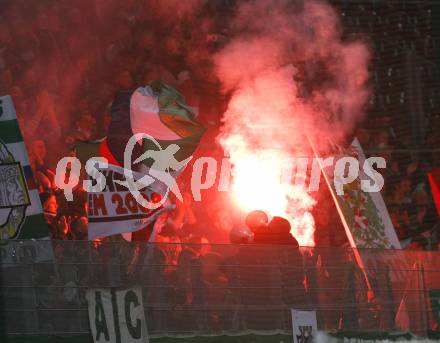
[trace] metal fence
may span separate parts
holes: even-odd
[[[429,290],[440,289],[440,254],[433,252],[416,252],[385,250],[359,250],[336,248],[296,248],[292,246],[251,245],[140,244],[121,242],[94,243],[79,241],[25,241],[0,244],[1,268],[1,288],[7,334],[46,334],[67,335],[89,333],[86,294],[87,288],[100,288],[141,286],[149,333],[154,335],[219,334],[249,331],[290,332],[291,328],[290,308],[317,310],[319,328],[323,330],[355,330],[388,331],[397,329],[408,330],[423,336],[436,324],[429,303]]]

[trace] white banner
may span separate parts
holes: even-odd
[[[129,289],[123,289],[119,290],[113,289],[89,289],[86,296],[88,302],[89,322],[94,341],[96,343],[104,342],[109,343],[149,343],[142,299],[141,287],[134,287]]]
[[[293,337],[294,343],[311,343],[314,341],[313,338],[316,334],[318,329],[317,326],[316,311],[306,311],[291,309],[292,321],[292,325]]]
[[[94,342],[105,342],[116,343],[116,334],[114,326],[115,321],[113,309],[111,290],[107,289],[88,289],[86,296],[88,302],[89,322]]]
[[[138,203],[133,195],[127,188],[114,181],[125,181],[124,168],[113,165],[109,165],[107,169],[98,169],[105,176],[106,182],[106,188],[101,192],[88,193],[88,202],[89,208],[88,217],[89,221],[88,232],[88,239],[92,240],[99,237],[105,237],[117,234],[132,232],[142,229],[155,220],[158,215],[167,210],[167,208],[162,206],[156,209],[148,209],[142,206]],[[141,192],[145,199],[150,200],[152,192],[147,189]],[[156,193],[162,196],[165,192],[157,187],[154,188],[159,190]],[[133,172],[134,176],[139,179],[143,176],[139,173]]]

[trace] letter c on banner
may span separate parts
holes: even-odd
[[[134,307],[138,307],[140,305],[139,300],[135,292],[134,292],[130,290],[125,294],[125,300],[124,298],[125,306],[125,316],[127,328],[130,334],[134,339],[138,339],[141,338],[142,332],[142,330],[141,319],[137,318],[136,321],[136,325],[133,325],[133,324],[131,316],[131,304],[134,304]]]

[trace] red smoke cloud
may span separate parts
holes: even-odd
[[[48,141],[52,151],[58,147],[64,153],[62,132],[70,131],[72,125],[84,109],[103,115],[116,90],[126,85],[143,82],[145,74],[164,64],[175,73],[186,67],[202,81],[212,77],[211,64],[224,92],[230,96],[219,140],[235,164],[235,180],[246,180],[244,190],[259,190],[262,202],[255,204],[289,217],[302,244],[312,244],[313,220],[309,213],[314,201],[303,190],[277,182],[284,160],[296,155],[310,152],[305,133],[322,149],[326,148],[327,137],[337,142],[343,141],[364,115],[363,107],[369,93],[367,85],[369,52],[365,44],[358,41],[343,42],[338,15],[328,4],[318,1],[266,0],[239,2],[236,7],[217,9],[216,2],[207,0],[151,0],[146,2],[105,0],[92,1],[78,0],[75,4],[51,5],[15,1],[10,3],[0,37],[20,59],[13,55],[14,66],[0,75],[7,82],[14,75],[14,82],[7,83],[6,92],[15,85],[17,89],[16,104],[30,104],[17,111],[30,132],[24,134],[29,140],[42,137]],[[260,157],[273,160],[268,169],[257,161]],[[32,41],[47,42],[48,48],[39,48]],[[132,73],[139,80],[127,81],[123,76]],[[246,202],[258,198],[245,193]],[[264,193],[265,185],[271,185],[272,192]],[[46,120],[51,132],[41,125]],[[202,88],[200,98],[207,97]],[[211,52],[221,46],[217,54]],[[57,43],[50,49],[52,40]],[[253,202],[243,207],[253,207]]]
[[[369,95],[368,76],[369,51],[366,45],[359,41],[343,41],[339,19],[334,9],[326,3],[318,1],[295,2],[284,0],[265,1],[249,1],[239,6],[230,26],[232,38],[214,57],[216,73],[221,82],[224,91],[232,95],[227,110],[224,115],[219,141],[231,158],[235,167],[233,172],[235,195],[241,207],[248,211],[257,206],[273,215],[281,215],[288,218],[293,228],[292,232],[302,245],[314,245],[313,237],[314,225],[310,212],[315,202],[305,190],[288,183],[280,184],[280,178],[286,165],[285,160],[297,155],[311,154],[307,137],[325,151],[330,142],[340,143],[347,137],[364,115],[364,106]]]

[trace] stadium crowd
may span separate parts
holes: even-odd
[[[424,150],[410,149],[409,143],[396,137],[389,117],[380,118],[375,129],[371,130],[359,129],[357,135],[364,149],[372,156],[381,156],[388,162],[383,174],[385,181],[382,193],[397,234],[403,246],[416,249],[437,249],[438,241],[438,217],[435,207],[428,178],[428,172],[440,166],[440,154],[436,148],[440,142],[437,134],[440,129],[440,116],[434,116],[431,126],[426,135]]]
[[[196,52],[207,53],[216,47],[227,33],[223,32],[210,32],[201,24],[197,32],[179,32],[176,36],[181,37],[181,42],[167,38],[165,27],[154,16],[153,11],[145,10],[146,1],[93,1],[94,7],[88,1],[67,1],[9,1],[5,7],[0,28],[0,93],[12,95],[36,181],[39,187],[45,215],[51,230],[51,237],[56,240],[87,240],[87,194],[79,185],[74,191],[74,202],[67,202],[62,193],[56,188],[54,170],[59,158],[71,153],[75,140],[90,140],[104,137],[111,120],[109,109],[116,90],[132,88],[159,78],[180,90],[191,106],[198,109],[200,120],[209,127],[199,150],[217,153],[220,148],[213,143],[225,104],[215,81],[205,74],[203,64],[197,64],[197,70],[188,69],[192,58],[197,61]],[[440,144],[440,120],[438,116],[434,118],[425,139],[426,149],[421,153],[412,151],[408,143],[394,132],[389,117],[380,118],[375,125],[358,129],[357,136],[367,154],[377,153],[387,159],[389,167],[385,171],[385,187],[383,194],[399,238],[407,249],[437,249],[440,241],[438,221],[426,173],[440,165],[440,154],[435,150]],[[173,200],[177,210],[163,215],[158,221],[158,242],[181,242],[224,243],[229,241],[229,233],[236,223],[233,215],[225,204],[228,200],[209,198],[210,210],[202,203],[193,202],[188,191],[183,203]],[[347,244],[338,218],[331,217],[335,211],[328,209],[328,218],[317,218],[316,243],[332,245]],[[228,1],[214,3],[206,10],[227,12]],[[168,259],[174,263],[185,254],[178,249]],[[181,51],[185,45],[190,49],[196,47],[194,54]],[[318,236],[326,234],[331,237],[327,240]],[[326,229],[329,223],[337,229]],[[208,225],[210,230],[201,230]]]

